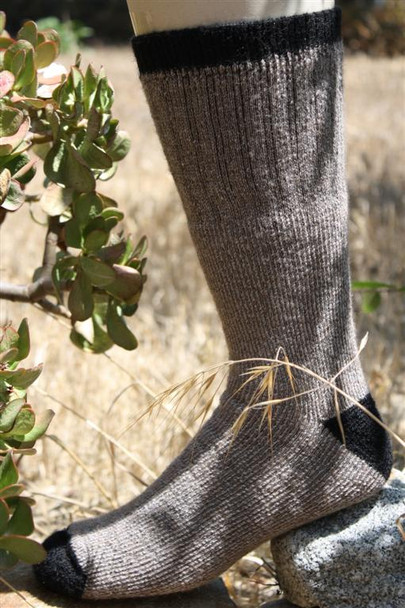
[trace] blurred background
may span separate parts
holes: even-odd
[[[168,403],[159,415],[127,426],[143,413],[154,394],[208,366],[226,360],[227,356],[220,325],[188,234],[184,214],[159,143],[139,81],[136,65],[130,49],[131,26],[125,0],[29,0],[3,0],[2,8],[7,14],[7,29],[13,35],[25,19],[33,19],[43,26],[59,30],[65,47],[60,61],[69,67],[79,48],[84,68],[90,62],[98,68],[103,64],[116,92],[113,112],[132,137],[132,148],[113,179],[102,186],[103,192],[114,196],[127,215],[126,228],[136,239],[145,233],[149,240],[148,282],[132,325],[141,345],[132,354],[115,347],[105,355],[83,354],[70,343],[67,324],[27,305],[0,301],[0,322],[11,319],[16,325],[27,315],[32,333],[32,361],[45,363],[44,373],[28,393],[37,410],[51,406],[57,413],[46,438],[38,444],[39,454],[21,467],[29,489],[38,501],[35,510],[38,539],[75,519],[91,516],[129,499],[143,490],[183,447],[197,427],[189,407],[174,413]],[[405,284],[405,200],[404,196],[405,136],[405,0],[341,0],[345,49],[345,91],[347,172],[351,207],[350,228],[352,275],[354,280],[376,280],[400,286]],[[405,319],[404,292],[382,292],[380,305],[370,306],[365,293],[354,292],[355,313],[360,338],[369,331],[369,341],[362,358],[374,394],[387,423],[396,432],[405,436]],[[26,283],[40,262],[44,227],[32,221],[28,208],[8,216],[0,238],[1,273],[3,280]],[[260,570],[251,581],[246,559],[224,577],[240,606],[251,606],[274,595],[277,588],[265,569]],[[395,445],[396,466],[403,469],[403,458]],[[268,547],[263,547],[251,559],[268,556]],[[31,188],[41,188],[40,176]]]
[[[16,32],[24,20],[45,18],[52,15],[65,24],[70,24],[77,32],[84,26],[91,29],[86,32],[82,31],[91,43],[122,44],[133,34],[125,0],[87,0],[83,2],[76,0],[60,0],[56,3],[52,0],[3,0],[3,8],[8,14],[8,26],[10,33]],[[336,0],[336,4],[343,8],[343,35],[346,47],[354,51],[364,51],[372,54],[393,56],[403,53],[405,49],[405,2],[401,0]]]

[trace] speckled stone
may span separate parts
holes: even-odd
[[[396,522],[405,512],[405,477],[401,474],[388,482],[378,497],[364,502],[312,523],[272,541],[272,552],[278,575],[280,586],[289,600],[303,608],[405,608],[405,543]]]

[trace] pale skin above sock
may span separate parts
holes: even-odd
[[[347,232],[347,194],[344,169],[340,11],[336,9],[284,18],[159,32],[134,37],[133,44],[143,86],[162,145],[185,208],[191,235],[218,310],[232,359],[275,357],[281,347],[292,361],[328,379],[336,376],[336,386],[378,416],[358,359],[351,304]],[[287,372],[278,370],[273,397],[290,399],[273,407],[272,438],[259,410],[251,412],[237,436],[231,428],[248,403],[255,386],[252,382],[235,395],[249,364],[234,365],[219,406],[182,454],[168,468],[140,497],[107,515],[74,524],[47,539],[48,559],[35,569],[39,580],[48,587],[76,597],[98,599],[150,596],[192,589],[215,577],[259,544],[311,521],[377,494],[391,470],[391,447],[385,431],[346,397],[337,396],[341,418],[337,419],[335,394],[306,373],[294,372],[296,392],[313,391],[295,399]]]
[[[308,13],[334,8],[334,0],[127,0],[128,7],[134,30],[137,35],[158,31],[187,28],[205,25],[272,18]]]

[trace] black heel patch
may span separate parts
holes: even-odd
[[[346,442],[346,448],[363,460],[387,479],[390,474],[393,462],[391,443],[387,432],[377,423],[373,420],[357,406],[354,405],[341,413],[341,419],[344,431]],[[336,438],[343,443],[342,433],[336,416],[324,422],[325,426]],[[370,393],[358,402],[364,406],[375,416],[381,421],[381,417]]]

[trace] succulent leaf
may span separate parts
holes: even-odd
[[[17,502],[10,520],[5,530],[6,534],[11,535],[15,534],[25,536],[29,536],[34,530],[34,526],[31,509],[29,505],[23,498],[19,498]]]
[[[92,286],[90,280],[83,271],[79,270],[75,281],[69,295],[68,302],[68,306],[71,313],[73,321],[84,321],[90,317],[93,311],[94,304],[92,294]]]
[[[13,87],[15,81],[15,77],[13,73],[9,71],[5,70],[0,71],[0,98],[4,97],[6,95],[10,92]]]
[[[136,348],[138,344],[135,337],[127,326],[123,318],[121,310],[114,301],[110,301],[107,314],[107,328],[108,334],[114,343],[127,350],[132,350]]]
[[[10,485],[15,484],[18,480],[19,475],[17,469],[13,460],[11,452],[8,452],[0,464],[0,489]]]
[[[38,32],[35,22],[31,21],[26,21],[17,34],[17,39],[20,40],[22,39],[28,41],[34,48],[37,44],[37,40]]]
[[[46,552],[42,545],[31,539],[18,535],[0,536],[0,550],[2,549],[10,553],[18,559],[29,564],[33,564],[41,562],[46,556]]]
[[[87,257],[80,257],[80,263],[81,267],[90,280],[92,285],[99,287],[105,287],[114,282],[116,276],[114,270],[109,266],[103,262],[93,258]]]
[[[58,55],[58,48],[55,42],[50,40],[46,40],[38,45],[35,50],[35,63],[37,69],[41,69],[46,67],[56,60],[55,59]]]
[[[25,404],[25,399],[14,399],[4,406],[0,413],[0,438],[3,437],[1,433],[10,431],[11,430],[18,415]]]

